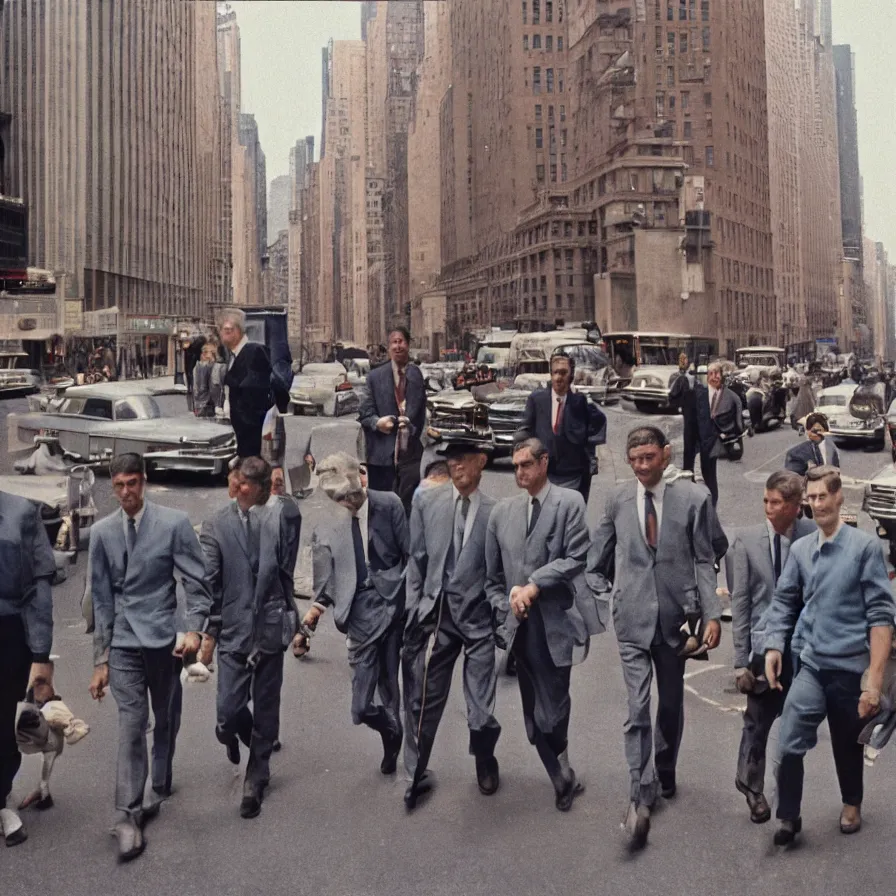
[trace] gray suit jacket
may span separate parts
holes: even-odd
[[[597,594],[612,591],[614,624],[618,640],[646,649],[650,647],[659,624],[664,641],[678,648],[686,612],[701,612],[703,620],[720,619],[721,607],[716,591],[713,538],[715,513],[708,490],[685,479],[666,484],[663,500],[659,542],[655,554],[647,545],[638,516],[636,481],[625,482],[608,495],[603,518],[594,533],[587,566],[588,584]]]
[[[315,601],[333,607],[334,621],[339,631],[345,632],[355,596],[359,587],[355,567],[350,512],[334,502],[332,511],[327,520],[316,526],[312,538],[312,557]],[[371,582],[376,591],[395,611],[393,616],[404,612],[404,588],[407,556],[409,551],[409,537],[407,520],[401,500],[393,493],[368,490],[368,568]]]
[[[284,609],[295,610],[292,582],[298,546],[299,528],[291,520],[300,513],[294,505],[280,502],[252,509],[250,517],[251,545],[247,538],[245,525],[240,518],[236,502],[232,502],[203,523],[200,540],[205,558],[206,575],[213,599],[208,631],[218,642],[219,650],[225,653],[247,655],[258,645],[262,625],[269,613],[279,620]],[[256,618],[260,623],[256,632]]]
[[[212,601],[206,582],[202,551],[197,537],[185,513],[146,501],[144,513],[138,531],[134,556],[128,557],[121,511],[117,510],[94,525],[90,541],[90,563],[91,589],[95,621],[94,642],[95,664],[106,662],[111,645],[136,646],[133,641],[146,648],[165,648],[175,640],[176,632],[175,616],[177,608],[175,571],[180,574],[186,597],[186,626],[188,631],[202,631],[205,627]]]
[[[496,624],[503,625],[509,614],[509,594],[512,587],[533,583],[541,589],[537,602],[543,621],[550,653],[556,666],[565,667],[582,662],[587,655],[590,636],[605,630],[594,596],[587,588],[584,573],[589,543],[583,499],[578,492],[551,485],[544,500],[538,520],[532,532],[526,536],[528,495],[524,493],[498,502],[493,508],[489,518],[486,540],[487,595],[494,610]]]
[[[747,668],[752,654],[760,654],[764,651],[760,621],[763,614],[773,599],[775,584],[770,542],[767,524],[763,523],[745,528],[736,533],[733,544],[733,568],[729,568],[729,587],[732,605],[732,632],[735,651],[734,668]],[[795,522],[793,542],[818,530],[811,520],[799,519]]]
[[[408,628],[422,623],[430,616],[443,589],[445,563],[453,541],[453,524],[455,509],[454,488],[450,483],[420,493],[414,502],[410,522],[411,540],[407,576]],[[469,637],[483,637],[491,631],[492,613],[485,587],[485,550],[488,519],[496,501],[480,491],[480,501],[468,538],[464,543],[453,572],[445,590],[453,618],[461,633]]]

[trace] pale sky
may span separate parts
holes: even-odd
[[[242,34],[242,109],[256,115],[262,146],[266,154],[268,180],[288,172],[288,150],[299,139],[313,133],[318,153],[321,128],[321,50],[330,39],[360,39],[360,5],[352,0],[231,0]],[[850,43],[855,54],[861,171],[863,176],[866,235],[887,245],[891,262],[896,263],[896,0],[833,0],[835,43]]]

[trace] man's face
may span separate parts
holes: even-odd
[[[220,329],[221,340],[226,347],[232,351],[239,343],[243,335],[239,327],[231,321],[225,321],[222,325]]]
[[[815,443],[820,443],[825,437],[825,428],[822,423],[816,422],[807,432],[808,439]]]
[[[403,334],[399,331],[393,331],[389,337],[389,353],[391,360],[400,366],[404,366],[408,363],[409,353],[409,345]]]
[[[263,489],[260,483],[250,480],[243,476],[240,480],[237,496],[237,501],[244,510],[257,505],[261,503],[263,493]]]
[[[544,455],[540,460],[534,458],[529,448],[525,448],[514,453],[513,462],[517,485],[533,494],[537,494],[543,487],[547,478],[548,455]]]
[[[565,395],[569,390],[571,382],[571,373],[569,361],[565,359],[555,359],[551,364],[551,378],[553,391],[560,395]]]
[[[708,371],[707,377],[707,381],[710,387],[717,389],[721,388],[722,382],[722,375],[721,370],[717,368],[713,368]]]
[[[139,512],[143,505],[145,488],[145,480],[142,474],[116,474],[112,480],[113,489],[116,497],[121,507],[128,515],[132,516]]]
[[[764,491],[764,507],[767,520],[777,532],[786,532],[794,523],[799,513],[800,507],[800,500],[788,502],[777,489],[768,490]]]
[[[823,480],[811,481],[807,482],[806,496],[813,513],[813,518],[818,526],[823,528],[834,526],[838,518],[843,501],[843,494],[842,489],[832,494],[828,490],[827,483]]]
[[[239,492],[241,477],[239,470],[231,470],[228,476],[228,495],[230,499],[236,499]]]
[[[280,468],[275,468],[272,473],[271,493],[275,495],[284,496],[286,493],[285,478],[283,470]]]
[[[664,471],[670,460],[671,450],[669,446],[661,447],[657,445],[649,444],[634,447],[629,451],[628,462],[639,482],[646,488],[653,488],[660,482]]]
[[[447,463],[451,480],[460,493],[472,492],[479,486],[486,459],[483,454],[476,452],[454,458],[450,458]]]

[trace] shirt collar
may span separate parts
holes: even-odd
[[[146,504],[145,500],[139,512],[134,515],[135,528],[139,529],[143,517],[146,509]],[[124,524],[127,525],[128,516],[122,508],[120,510]]]
[[[546,498],[551,488],[551,482],[548,480],[540,491],[535,496],[528,496],[530,504],[534,498],[538,500],[541,506],[543,506]]]
[[[562,396],[552,389],[551,391],[552,393],[552,397],[555,404],[561,400],[565,400],[568,399],[570,393],[569,391]]]
[[[792,542],[795,527],[795,523],[789,527],[786,533],[781,534],[782,539],[786,539],[788,542]],[[766,519],[766,523],[769,539],[773,542],[775,535],[779,534],[776,531],[770,521]]]
[[[827,537],[820,528],[818,529],[817,542],[817,549],[819,549],[826,543],[832,543],[839,540],[844,530],[848,528],[847,524],[841,522],[836,532],[832,536]]]
[[[652,495],[655,500],[662,503],[666,486],[666,482],[661,479],[659,483],[650,489]],[[643,484],[637,480],[637,492],[639,500],[643,501],[647,490]]]
[[[249,341],[247,336],[244,334],[240,341],[234,349],[232,353],[235,359],[245,346]]]

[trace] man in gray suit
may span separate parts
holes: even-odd
[[[580,493],[548,482],[548,452],[537,439],[526,439],[515,446],[513,460],[517,484],[526,493],[498,502],[490,514],[486,539],[487,593],[494,612],[494,623],[508,633],[509,647],[515,659],[527,737],[536,748],[555,789],[555,805],[559,811],[569,811],[575,796],[584,790],[569,763],[567,749],[571,703],[569,691],[571,667],[586,659],[591,635],[604,630],[592,595],[588,592],[583,575],[589,545],[584,502]]]
[[[643,426],[629,432],[626,451],[637,481],[620,484],[608,496],[602,521],[594,532],[586,570],[589,584],[596,594],[612,591],[614,622],[628,697],[628,719],[624,727],[626,755],[631,775],[630,800],[624,825],[634,848],[645,846],[650,826],[650,813],[657,796],[657,777],[664,798],[672,798],[676,791],[676,766],[684,722],[685,624],[709,650],[719,644],[721,607],[716,592],[715,556],[720,544],[714,549],[715,514],[708,489],[687,480],[663,482],[663,473],[671,458],[671,448],[664,433],[654,426]],[[651,724],[650,691],[655,668],[658,693],[655,767],[651,760],[654,736]]]
[[[293,578],[300,531],[299,507],[280,498],[268,504],[272,471],[267,461],[257,457],[243,459],[239,466],[240,482],[235,500],[203,524],[200,540],[204,551],[207,579],[214,595],[208,633],[218,642],[217,738],[226,746],[228,758],[236,765],[240,760],[239,739],[250,749],[239,814],[245,819],[258,816],[270,775],[270,757],[278,734],[284,651],[295,635],[297,615],[293,594]]]
[[[816,531],[814,522],[799,518],[804,484],[802,476],[790,471],[772,473],[765,485],[764,500],[766,522],[739,531],[733,541],[733,581],[731,585],[735,675],[737,689],[748,697],[739,752],[735,786],[745,796],[753,823],[765,823],[771,818],[771,810],[764,793],[767,740],[772,726],[782,710],[793,667],[789,654],[784,664],[783,690],[769,689],[764,673],[764,653],[761,617],[772,601],[776,584],[788,557],[793,542]]]
[[[53,554],[38,508],[29,500],[0,491],[0,647],[0,831],[8,847],[26,841],[27,833],[17,813],[6,805],[14,778],[20,766],[21,756],[16,740],[16,715],[18,702],[24,699],[29,680],[39,676],[51,684],[53,671],[50,655],[53,637],[53,606],[51,586],[56,570]]]
[[[91,536],[91,588],[95,620],[94,643],[95,668],[89,689],[94,699],[101,700],[109,685],[119,710],[119,740],[115,799],[120,818],[115,827],[120,858],[128,861],[144,851],[143,821],[158,812],[161,803],[171,792],[176,726],[173,718],[177,681],[177,658],[197,653],[211,605],[200,544],[186,514],[145,501],[145,465],[139,454],[121,454],[112,460],[109,473],[120,508],[95,524]],[[177,644],[175,572],[179,573],[186,597],[186,638]],[[143,801],[149,762],[146,739],[151,703],[154,720],[150,795]]]
[[[483,795],[493,795],[499,787],[499,768],[493,752],[501,730],[494,716],[496,682],[495,647],[491,609],[485,589],[485,540],[490,511],[496,502],[479,489],[487,457],[481,445],[457,442],[439,451],[447,460],[451,483],[421,492],[414,500],[410,522],[411,540],[407,579],[407,617],[403,653],[407,736],[405,743],[405,763],[411,781],[404,798],[407,809],[415,807],[441,716],[447,702],[455,661],[464,652],[463,679],[469,731],[469,753],[474,756],[478,786]],[[436,639],[428,663],[426,657],[430,636]]]
[[[358,460],[342,452],[321,460],[317,467],[320,486],[335,504],[327,519],[315,528],[312,538],[312,558],[315,601],[302,622],[313,630],[326,609],[332,607],[336,629],[347,635],[348,657],[352,672],[352,718],[355,725],[365,724],[380,734],[383,746],[382,774],[394,774],[403,737],[398,679],[405,594],[405,575],[409,544],[407,519],[400,499],[391,492],[366,491],[361,484]],[[296,636],[295,647],[304,647],[304,636]],[[380,703],[374,701],[378,691]]]

